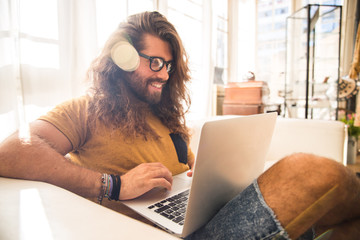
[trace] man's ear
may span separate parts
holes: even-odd
[[[123,38],[112,47],[111,52],[111,57],[114,63],[121,69],[125,71],[130,72],[135,71],[139,66],[140,62],[139,55],[137,51],[127,38]]]

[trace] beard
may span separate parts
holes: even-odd
[[[135,96],[137,98],[141,101],[153,105],[157,104],[161,101],[162,91],[166,83],[167,82],[157,78],[149,78],[145,79],[135,73],[128,77],[130,78],[126,78],[126,81],[128,86],[131,91]],[[157,85],[161,85],[163,86],[155,91],[151,91],[151,89],[155,84]]]

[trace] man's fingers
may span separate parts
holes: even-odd
[[[159,163],[144,163],[132,169],[128,172],[122,176],[122,183],[120,196],[122,200],[135,198],[147,192],[153,188],[158,187],[163,187],[171,191],[172,181],[173,181],[172,174],[163,164]]]
[[[164,167],[165,168],[156,169],[155,173],[154,171],[154,176],[152,177],[157,178],[163,178],[167,180],[171,185],[173,180],[171,172],[166,168]]]
[[[165,166],[160,163],[148,163],[150,164],[146,164],[144,171],[147,176],[147,178],[151,179],[156,178],[164,178],[171,184],[172,184],[173,178],[172,179],[172,174]]]
[[[168,189],[166,190],[171,190],[172,184],[170,182],[163,178],[154,178],[156,179],[152,179],[151,181],[152,187],[148,190],[152,190],[150,189],[157,187],[162,187]]]
[[[190,171],[187,172],[187,176],[190,177],[194,176],[193,175],[194,168],[195,162],[196,161],[192,158],[191,160],[190,158],[188,164],[190,168]]]

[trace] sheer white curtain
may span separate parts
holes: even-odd
[[[18,115],[16,111],[17,95],[17,85],[16,83],[19,79],[19,73],[17,65],[18,59],[14,58],[14,54],[17,50],[15,47],[18,40],[18,35],[16,29],[17,22],[15,22],[11,19],[12,13],[11,15],[10,1],[1,0],[0,3],[0,70],[0,120],[1,128],[0,134],[5,135],[9,134],[17,125],[18,119]],[[16,25],[13,27],[10,25]]]
[[[96,26],[95,9],[95,0],[82,0],[78,1],[66,0],[59,1],[55,0],[0,0],[0,107],[0,122],[1,126],[0,141],[19,127],[26,127],[26,123],[31,121],[55,105],[67,99],[83,94],[86,87],[84,80],[86,70],[91,60],[97,54],[97,39],[96,28],[91,26]]]

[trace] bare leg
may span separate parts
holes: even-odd
[[[316,203],[320,199],[324,196],[331,196],[330,200],[326,202],[328,204],[320,204],[321,211],[319,210],[317,215],[308,218],[303,224],[307,224],[306,228],[316,225],[317,229],[321,232],[330,228],[336,228],[334,235],[339,234],[344,234],[349,227],[351,231],[355,231],[359,227],[360,211],[360,181],[353,172],[335,161],[309,154],[294,154],[280,161],[258,178],[259,186],[266,202],[273,210],[282,224],[285,228],[296,218]],[[292,239],[296,239],[302,233],[289,231],[288,233]],[[348,235],[346,239],[353,239]],[[330,190],[335,190],[336,195]]]

